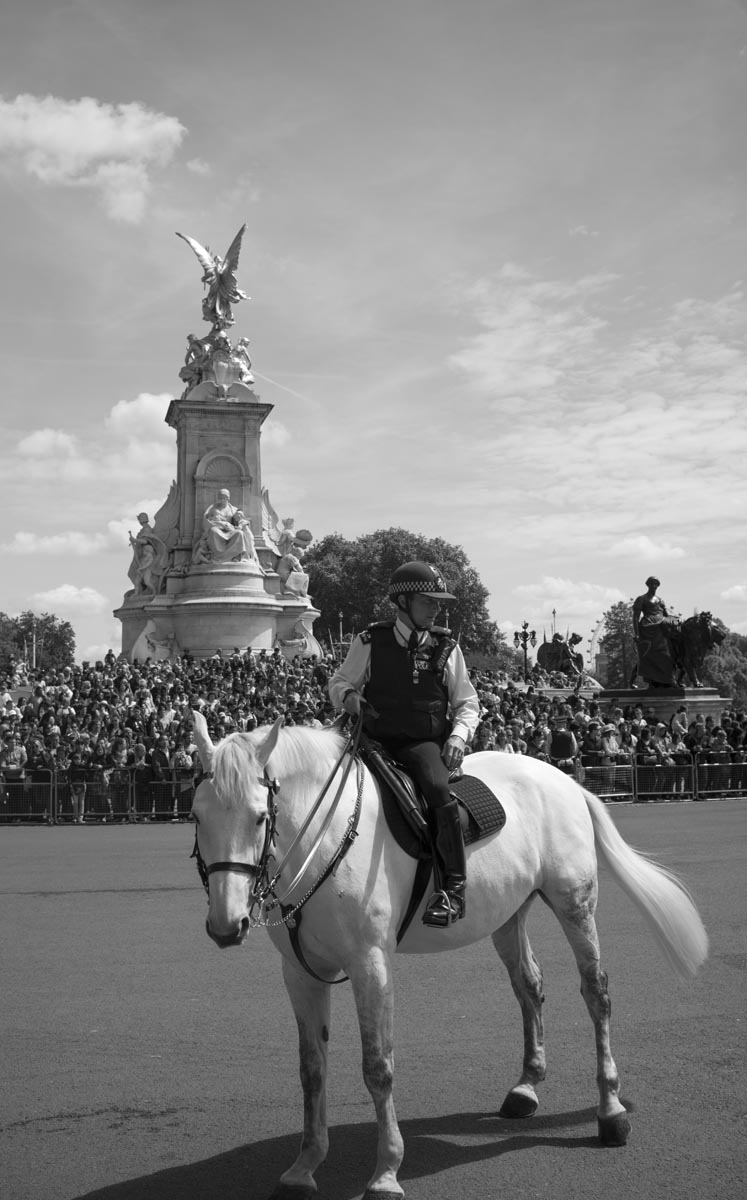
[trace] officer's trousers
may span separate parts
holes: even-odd
[[[408,769],[421,789],[430,810],[440,808],[450,803],[452,799],[449,788],[449,772],[441,756],[442,744],[436,741],[403,742],[397,739],[382,741],[383,748],[398,762]]]

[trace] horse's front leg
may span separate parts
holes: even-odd
[[[294,1163],[282,1176],[270,1200],[309,1200],[318,1190],[312,1175],[327,1156],[328,1140],[326,1105],[326,1085],[330,1020],[330,987],[305,973],[295,964],[283,958],[283,978],[292,1004],[298,1027],[299,1043],[300,1075],[304,1100],[304,1127],[300,1154]]]
[[[391,963],[388,953],[382,947],[373,947],[349,969],[361,1033],[363,1078],[375,1105],[378,1128],[378,1150],[376,1168],[364,1194],[363,1200],[400,1200],[405,1194],[396,1179],[403,1158],[404,1147],[397,1121],[392,1094],[393,1076],[393,985]]]

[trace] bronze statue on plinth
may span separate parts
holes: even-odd
[[[656,594],[661,582],[652,575],[646,581],[647,592],[635,599],[632,611],[637,660],[630,679],[630,688],[635,688],[637,675],[642,676],[650,688],[668,688],[681,687],[686,678],[693,687],[703,687],[699,675],[704,659],[710,650],[722,643],[727,633],[726,627],[709,612],[704,612],[683,621],[669,612],[663,600]]]

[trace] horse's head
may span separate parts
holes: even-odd
[[[280,718],[270,730],[260,730],[252,734],[231,734],[216,746],[211,742],[203,714],[194,712],[195,739],[206,776],[196,790],[192,807],[199,858],[207,883],[209,904],[206,925],[208,934],[221,948],[241,944],[250,926],[249,911],[250,894],[265,865],[269,848],[268,825],[274,785],[267,771],[267,763],[275,747],[282,722]]]

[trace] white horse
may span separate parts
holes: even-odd
[[[412,891],[416,862],[398,846],[385,821],[377,782],[366,769],[352,764],[340,733],[303,727],[259,729],[250,734],[232,734],[213,747],[204,719],[195,712],[195,736],[207,778],[197,787],[193,808],[199,851],[209,887],[207,932],[220,947],[239,944],[252,924],[264,924],[283,959],[283,976],[298,1023],[305,1127],[299,1156],[282,1177],[270,1200],[307,1200],[317,1192],[314,1176],[328,1149],[325,1089],[330,1018],[330,985],[343,971],[351,981],[360,1026],[363,1077],[374,1103],[378,1126],[378,1157],[363,1200],[401,1200],[404,1194],[397,1177],[404,1150],[393,1104],[393,954],[449,951],[489,936],[506,967],[521,1009],[524,1029],[523,1070],[500,1110],[503,1116],[528,1117],[538,1108],[535,1086],[545,1078],[541,970],[529,944],[525,923],[532,901],[539,894],[555,914],[574,952],[596,1039],[599,1137],[603,1145],[624,1145],[630,1128],[609,1043],[610,1005],[594,919],[597,897],[597,851],[642,916],[665,957],[682,978],[691,978],[707,956],[708,939],[697,911],[678,879],[624,842],[602,803],[555,768],[527,757],[487,752],[468,756],[463,769],[483,780],[499,796],[507,815],[503,830],[467,848],[467,917],[442,930],[421,924],[422,906],[398,947],[397,932]],[[285,920],[302,906],[303,921],[298,930],[305,967],[294,952]]]

